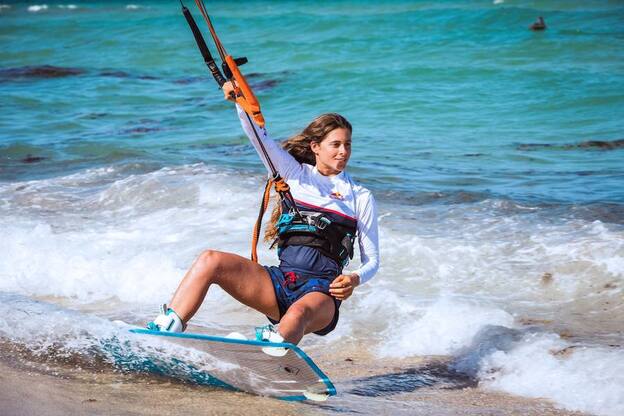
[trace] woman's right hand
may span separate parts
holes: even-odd
[[[330,295],[334,297],[339,300],[344,301],[349,298],[352,294],[356,286],[360,285],[360,279],[359,275],[355,273],[350,273],[352,274],[340,275],[333,280],[330,285],[329,288]]]
[[[223,84],[222,90],[224,94],[224,98],[229,101],[235,102],[235,98],[234,87],[233,83],[230,81],[228,81]]]

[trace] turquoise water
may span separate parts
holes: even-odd
[[[355,126],[351,171],[360,181],[389,197],[424,196],[426,202],[482,199],[491,196],[534,204],[624,203],[624,59],[624,8],[620,2],[515,1],[373,2],[344,1],[313,4],[294,2],[209,2],[208,6],[225,47],[235,55],[246,55],[251,62],[243,68],[256,86],[272,135],[282,139],[301,128],[318,113],[334,111],[344,114]],[[0,121],[0,179],[7,180],[52,176],[87,167],[139,162],[144,170],[195,162],[247,171],[262,171],[256,156],[246,143],[230,105],[224,101],[204,66],[176,1],[134,2],[137,8],[127,8],[128,2],[74,2],[76,9],[59,8],[60,3],[47,2],[48,10],[28,12],[29,3],[7,3],[0,13],[0,86],[2,93]],[[75,70],[76,74],[38,76],[28,69],[45,65]],[[532,32],[526,27],[542,14],[550,28],[543,32]],[[196,19],[201,18],[193,3],[189,2]],[[27,156],[43,158],[26,164]],[[600,148],[589,141],[605,142]]]
[[[490,1],[207,2],[213,21],[228,51],[251,61],[243,67],[262,104],[269,131],[280,140],[300,130],[319,113],[342,112],[354,125],[354,150],[348,171],[374,193],[379,205],[381,266],[377,275],[342,305],[338,327],[327,337],[305,336],[302,346],[322,369],[341,368],[346,360],[393,369],[401,358],[407,372],[387,375],[369,389],[347,375],[335,379],[339,397],[323,409],[332,414],[346,411],[411,415],[421,402],[417,390],[385,389],[384,385],[417,386],[408,376],[422,373],[408,368],[425,356],[443,357],[450,366],[433,378],[444,381],[459,368],[479,390],[494,390],[531,398],[546,398],[559,407],[607,416],[624,415],[624,141],[624,11],[622,1]],[[51,361],[94,356],[112,365],[99,340],[122,334],[114,319],[143,326],[171,296],[191,262],[207,247],[247,256],[264,175],[262,165],[243,134],[231,103],[225,101],[204,65],[177,1],[75,2],[20,3],[0,1],[0,342],[48,355]],[[215,287],[190,323],[191,331],[219,335],[248,332],[266,321]],[[261,264],[276,264],[275,252],[260,244]],[[548,29],[540,33],[527,30],[537,16],[544,16]],[[187,360],[198,369],[205,357],[200,354]],[[200,24],[198,12],[190,0],[188,4]],[[466,412],[480,412],[470,403]],[[141,352],[141,342],[129,340]]]

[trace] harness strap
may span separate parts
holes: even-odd
[[[260,235],[261,230],[262,220],[267,208],[269,203],[272,180],[271,178],[267,179],[267,180],[263,194],[263,198],[261,202],[259,212],[253,231],[252,239],[251,256],[251,260],[256,263],[258,262],[257,247]]]
[[[268,178],[265,187],[257,219],[253,231],[252,238],[251,257],[250,255],[251,260],[257,263],[258,262],[257,247],[259,241],[263,217],[269,205],[271,189],[272,184],[275,190],[279,194],[282,199],[290,197],[290,199],[297,214],[299,213],[297,209],[291,194],[290,193],[290,187],[280,175],[275,178]]]

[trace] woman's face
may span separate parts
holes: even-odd
[[[316,166],[318,171],[325,176],[338,174],[345,169],[351,154],[351,132],[345,128],[337,128],[328,133],[320,143],[312,142],[310,146],[316,158]]]

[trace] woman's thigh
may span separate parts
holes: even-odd
[[[219,259],[216,266],[214,282],[238,301],[276,320],[279,320],[279,310],[272,281],[268,273],[264,267],[241,256],[232,253],[218,252]]]
[[[331,296],[327,294],[319,292],[310,292],[292,304],[286,314],[291,310],[296,313],[304,313],[306,320],[305,334],[319,331],[327,327],[332,321],[336,312],[335,302]]]

